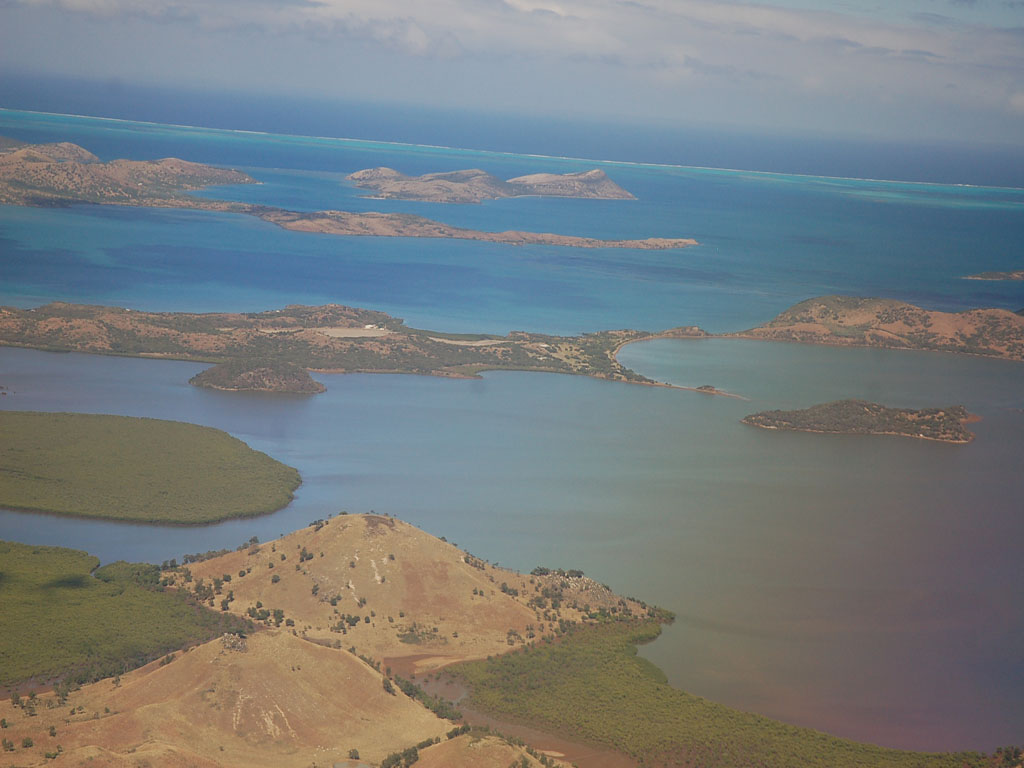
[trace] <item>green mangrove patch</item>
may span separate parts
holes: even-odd
[[[195,643],[206,641],[224,632],[245,630],[247,622],[230,614],[207,609],[178,592],[164,591],[158,566],[143,564],[113,563],[97,570],[98,559],[82,551],[56,547],[35,546],[0,541],[0,613],[3,629],[0,633],[0,687],[31,681],[42,683],[59,681],[58,689],[118,674]]]
[[[253,516],[273,512],[288,504],[300,482],[299,473],[220,430],[181,422],[105,415],[0,411],[0,507],[124,521],[173,524],[207,524],[231,518]]]
[[[996,765],[994,758],[975,753],[933,754],[888,749],[834,737],[811,729],[793,726],[718,704],[671,687],[657,666],[637,655],[637,644],[653,640],[660,632],[659,622],[612,621],[599,625],[573,626],[564,636],[484,660],[469,662],[449,669],[449,673],[469,686],[470,705],[487,713],[614,748],[647,765],[679,765],[712,768],[794,768],[833,768],[840,765],[861,768],[958,768]]]

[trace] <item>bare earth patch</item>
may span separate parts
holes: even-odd
[[[389,335],[392,331],[388,329],[375,327],[369,328],[343,327],[316,328],[317,333],[333,338],[372,338],[381,337]]]

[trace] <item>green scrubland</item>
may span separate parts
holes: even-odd
[[[105,415],[0,411],[0,507],[125,521],[172,524],[203,524],[272,512],[287,505],[300,482],[299,473],[220,430],[179,422]]]
[[[637,644],[654,639],[661,632],[658,622],[614,621],[594,626],[578,626],[559,639],[454,668],[450,673],[469,685],[471,705],[483,711],[614,748],[638,760],[643,765],[701,766],[708,768],[958,768],[1003,765],[1002,757],[972,753],[932,754],[889,749],[838,738],[811,729],[793,726],[718,704],[671,687],[657,667],[637,655]]]
[[[176,592],[163,591],[158,566],[117,562],[98,569],[99,559],[79,550],[0,542],[0,685],[5,686],[32,681],[39,683],[56,682],[68,686],[122,673],[188,645],[213,638],[223,632],[244,630],[248,624],[234,615],[212,611]]]

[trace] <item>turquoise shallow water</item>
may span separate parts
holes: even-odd
[[[339,302],[385,309],[418,326],[453,331],[509,331],[575,332],[613,327],[661,328],[697,323],[713,331],[737,330],[757,324],[803,298],[834,292],[906,299],[942,310],[981,306],[1024,307],[1024,283],[966,281],[960,278],[977,271],[1019,268],[1019,243],[1024,233],[1024,190],[865,181],[532,157],[452,149],[190,129],[0,110],[0,133],[32,141],[77,140],[103,158],[178,156],[244,168],[263,183],[205,193],[298,209],[337,208],[418,213],[456,225],[497,231],[511,228],[615,238],[695,237],[702,245],[675,251],[588,250],[403,239],[361,239],[291,233],[243,216],[85,206],[70,211],[0,208],[0,246],[5,276],[0,301],[27,306],[54,299],[197,311],[259,310],[291,303]],[[568,172],[599,166],[639,198],[636,202],[522,198],[471,206],[368,200],[342,181],[347,172],[385,164],[413,174],[478,166],[505,178],[536,171]]]
[[[293,506],[269,517],[195,530],[118,525],[0,512],[0,537],[85,548],[104,558],[161,559],[283,533],[340,508],[394,513],[504,565],[579,567],[617,589],[670,607],[680,620],[646,651],[684,689],[748,709],[857,738],[918,748],[985,748],[1020,739],[1024,581],[1021,562],[1024,435],[1024,365],[946,355],[710,340],[653,342],[625,347],[621,361],[655,378],[687,386],[710,384],[750,398],[741,400],[553,375],[494,373],[472,382],[393,376],[325,376],[326,395],[292,398],[209,392],[186,385],[200,365],[0,349],[0,383],[11,389],[0,408],[120,413],[186,420],[222,428],[302,470],[304,483]],[[411,173],[479,166],[503,176],[594,167],[594,162],[358,142],[245,134],[0,111],[0,133],[31,140],[73,140],[107,158],[177,156],[244,167],[263,184],[205,193],[290,207],[410,211],[471,228],[530,229],[612,237],[695,236],[700,247],[662,252],[509,247],[471,243],[306,236],[235,215],[86,206],[63,210],[0,207],[0,302],[29,306],[56,299],[171,310],[266,309],[290,303],[341,302],[387,310],[418,326],[457,331],[535,330],[557,332],[699,323],[713,331],[750,327],[804,297],[833,292],[904,298],[933,308],[1024,307],[1024,284],[962,281],[970,272],[1017,268],[1024,225],[1024,191],[862,181],[609,163],[604,170],[640,198],[633,202],[520,199],[463,207],[364,200],[342,182],[345,173],[383,163]],[[962,402],[983,418],[969,447],[910,440],[769,433],[740,425],[745,413],[856,396],[909,407]]]

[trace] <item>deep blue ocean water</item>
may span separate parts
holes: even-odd
[[[1,512],[0,537],[85,548],[104,558],[163,558],[280,534],[337,509],[388,511],[506,565],[579,567],[617,589],[667,606],[681,619],[646,650],[680,687],[743,708],[861,739],[914,748],[982,748],[1020,740],[1024,574],[1021,562],[1024,435],[1024,364],[934,354],[832,349],[717,340],[631,345],[621,360],[654,378],[688,386],[711,384],[750,398],[737,400],[561,376],[503,373],[468,382],[401,376],[321,377],[329,392],[309,399],[201,391],[186,385],[197,364],[0,350],[0,383],[11,388],[2,408],[111,412],[179,419],[220,427],[300,469],[305,480],[294,505],[270,517],[196,530],[113,525]],[[206,195],[292,208],[406,211],[481,230],[523,229],[605,237],[693,236],[700,246],[663,252],[511,246],[440,240],[351,238],[293,233],[245,216],[96,206],[50,209],[0,207],[0,303],[30,306],[57,300],[188,311],[261,310],[297,303],[337,302],[386,310],[419,327],[450,331],[534,330],[558,333],[698,324],[714,332],[750,328],[804,298],[829,293],[894,297],[937,309],[1024,308],[1024,283],[963,281],[972,272],[1023,268],[1024,190],[874,181],[527,156],[484,151],[235,132],[0,110],[0,133],[31,141],[73,140],[105,159],[173,156],[242,168],[262,184],[207,190]],[[343,181],[347,173],[378,164],[413,173],[479,167],[501,176],[601,168],[639,198],[635,201],[505,200],[470,206],[367,200]],[[909,407],[962,402],[983,417],[971,446],[949,446],[922,441],[766,433],[738,424],[752,410],[803,406],[851,395]]]

